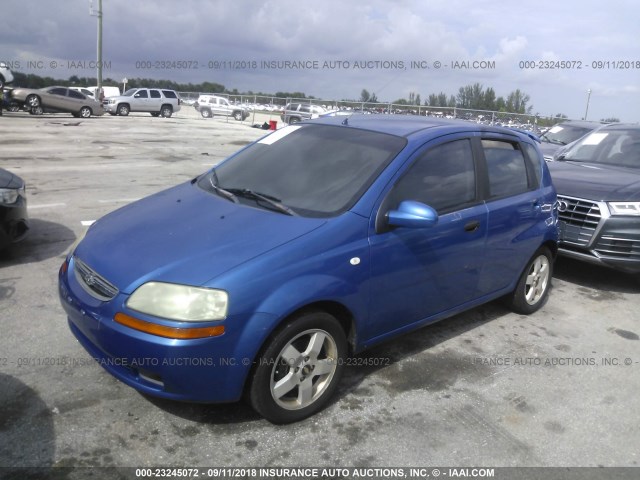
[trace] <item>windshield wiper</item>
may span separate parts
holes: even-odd
[[[219,195],[233,202],[234,203],[238,203],[238,199],[234,193],[220,187],[218,178],[214,168],[212,169],[209,178],[209,182],[214,191]]]
[[[281,200],[270,195],[264,194],[247,189],[242,188],[229,188],[225,190],[233,195],[264,202],[273,207],[278,211],[285,214],[293,216],[297,216],[297,214],[289,207],[281,203]]]

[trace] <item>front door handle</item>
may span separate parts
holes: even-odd
[[[477,220],[476,220],[468,222],[464,227],[465,232],[473,232],[478,230],[480,226],[480,222]]]

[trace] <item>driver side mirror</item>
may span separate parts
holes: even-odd
[[[387,220],[389,225],[398,227],[415,228],[424,228],[436,225],[438,221],[438,214],[432,207],[416,201],[408,200],[401,202],[397,210],[391,210],[386,214]]]

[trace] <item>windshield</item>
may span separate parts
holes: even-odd
[[[636,168],[640,168],[640,128],[627,129],[623,128],[615,129],[602,129],[590,134],[573,147],[563,156],[562,160],[568,160]]]
[[[551,128],[541,135],[541,140],[558,145],[566,145],[582,137],[595,128],[581,127],[573,125],[566,125],[557,125]]]
[[[238,201],[260,207],[265,205],[255,194],[269,198],[290,209],[297,215],[316,217],[326,217],[336,215],[349,209],[360,197],[382,171],[406,144],[405,138],[346,127],[320,125],[286,126],[249,147],[199,179],[198,186],[217,194],[215,186],[235,194]]]

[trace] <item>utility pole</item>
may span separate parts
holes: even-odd
[[[589,108],[590,98],[592,91],[593,90],[589,89],[587,90],[588,96],[587,101],[585,114],[584,119],[586,122],[588,113]]]
[[[102,0],[98,0],[98,8],[95,13],[91,4],[90,15],[96,16],[98,21],[97,40],[97,83],[96,98],[100,103],[102,100],[101,96],[102,92],[102,24]]]

